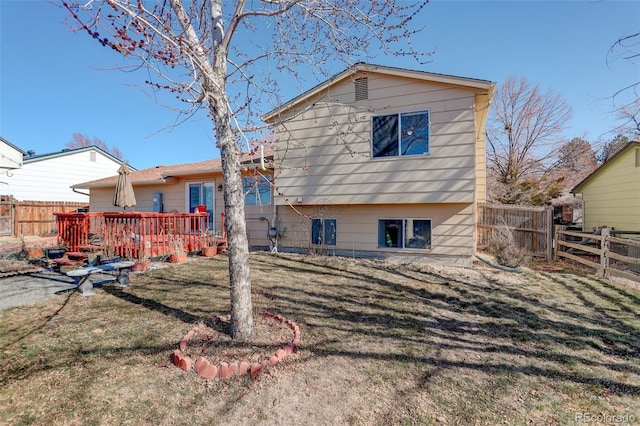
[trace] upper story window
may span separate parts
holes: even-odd
[[[245,196],[245,205],[271,205],[271,182],[270,184],[271,176],[269,175],[261,175],[257,174],[253,176],[247,176],[243,178],[243,189]]]
[[[425,155],[429,153],[429,111],[417,111],[419,112],[404,113],[375,116],[372,117],[372,157],[378,157],[404,156],[417,155]]]

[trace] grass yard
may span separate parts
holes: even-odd
[[[229,312],[227,257],[193,258],[187,263],[132,277],[132,286],[124,290],[108,285],[96,290],[96,296],[86,298],[74,292],[48,301],[0,312],[0,424],[81,425],[308,424],[581,424],[587,420],[640,422],[640,291],[637,286],[612,282],[581,273],[546,273],[527,270],[522,274],[511,274],[480,265],[472,270],[433,266],[335,258],[254,253],[251,260],[255,310],[281,314],[299,324],[302,334],[300,349],[277,366],[251,380],[247,375],[223,380],[206,380],[171,365],[170,356],[180,340],[194,325]],[[269,345],[246,342],[245,351],[273,351]],[[214,348],[218,356],[225,357],[225,344]],[[257,325],[266,326],[258,315]]]

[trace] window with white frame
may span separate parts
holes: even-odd
[[[314,218],[311,220],[312,234],[312,244],[317,245],[323,245],[334,246],[336,245],[337,229],[337,220],[333,218]]]
[[[378,219],[378,247],[412,249],[431,249],[431,219],[416,219],[407,218],[403,219]]]
[[[247,176],[243,178],[243,191],[245,195],[245,205],[271,205],[271,182],[270,184],[271,176],[269,175],[263,175],[257,174],[253,176]]]
[[[423,155],[429,154],[429,139],[430,115],[428,110],[414,112],[372,116],[372,157],[389,157]]]

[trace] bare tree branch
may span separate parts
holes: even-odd
[[[188,115],[200,110],[207,112],[213,124],[216,143],[220,149],[224,182],[225,224],[229,238],[229,266],[231,286],[231,333],[234,338],[244,339],[250,336],[253,328],[243,187],[240,162],[243,144],[251,145],[252,134],[264,128],[258,117],[282,102],[282,87],[300,79],[302,70],[325,76],[339,63],[349,65],[368,57],[372,48],[397,56],[409,56],[422,61],[432,53],[414,50],[411,39],[420,29],[413,26],[414,20],[427,4],[427,0],[398,1],[392,0],[257,0],[249,2],[245,0],[160,0],[156,2],[141,0],[108,0],[83,4],[86,0],[62,0],[74,30],[84,31],[101,44],[153,71],[158,80],[145,81],[154,92],[165,90],[185,103],[183,113]]]
[[[572,114],[570,106],[558,95],[549,90],[544,94],[537,85],[532,87],[524,77],[518,79],[509,76],[495,94],[492,106],[492,114],[487,127],[487,138],[488,146],[487,153],[488,165],[497,182],[489,186],[495,190],[489,196],[503,203],[532,203],[532,199],[525,192],[518,190],[524,186],[536,194],[536,200],[545,199],[537,191],[536,184],[548,179],[553,160],[562,141],[558,137]]]

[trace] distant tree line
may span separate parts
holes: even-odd
[[[597,143],[578,136],[568,141],[562,137],[562,132],[572,116],[572,109],[560,95],[550,90],[544,91],[537,85],[530,84],[526,78],[508,77],[495,93],[487,129],[488,197],[490,201],[506,204],[529,205],[546,205],[565,194],[628,143],[629,137],[620,133],[597,149]]]
[[[120,160],[124,159],[121,151],[115,146],[109,146],[99,138],[95,136],[91,138],[84,134],[80,133],[72,133],[72,139],[65,144],[65,147],[69,149],[74,149],[92,146],[95,146],[114,156],[115,157]]]

